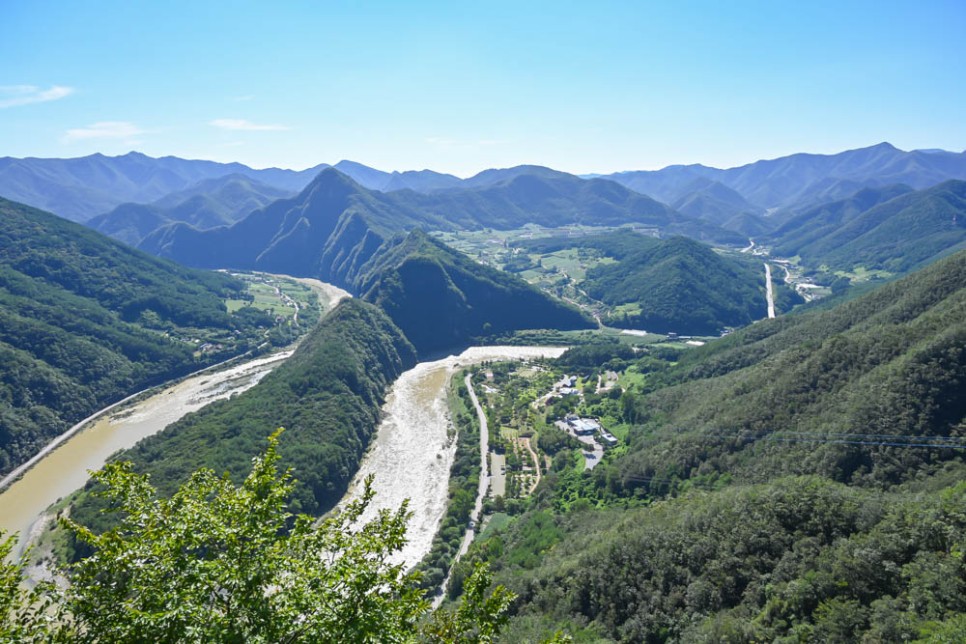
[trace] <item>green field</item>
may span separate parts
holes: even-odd
[[[244,273],[235,275],[246,282],[248,299],[229,299],[224,302],[229,312],[234,312],[244,307],[249,306],[289,320],[296,313],[296,304],[299,310],[319,309],[318,297],[310,287],[293,280],[268,275]]]

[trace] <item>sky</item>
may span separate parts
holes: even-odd
[[[694,163],[726,168],[797,152],[832,153],[888,141],[902,149],[966,150],[966,4],[963,0],[867,1],[788,0],[575,2],[514,2],[204,1],[183,2],[0,0],[0,156],[74,157],[97,153],[115,156],[129,151],[298,169],[349,159],[385,170],[431,169],[466,177],[489,167],[539,164],[574,173],[604,173]]]

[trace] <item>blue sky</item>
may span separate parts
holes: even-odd
[[[299,169],[346,158],[386,170],[431,169],[467,176],[485,168],[535,163],[577,173],[658,168],[680,162],[728,167],[800,151],[828,153],[889,141],[901,148],[966,149],[966,2],[933,0],[910,2],[781,1],[555,2],[180,2],[1,0],[0,13],[0,156],[74,157],[98,152],[113,155],[130,151]]]

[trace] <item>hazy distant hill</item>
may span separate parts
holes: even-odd
[[[699,178],[682,188],[680,197],[671,203],[673,208],[684,214],[716,224],[727,230],[733,230],[749,237],[759,237],[771,230],[772,226],[771,220],[763,217],[764,210],[748,202],[740,194],[717,181],[705,178]]]
[[[375,169],[356,162],[344,160],[336,164],[335,168],[367,189],[388,192],[407,189],[419,192],[428,192],[461,186],[461,181],[458,177],[429,170],[397,172],[390,173]]]
[[[95,217],[85,222],[89,227],[135,247],[145,237],[156,229],[177,222],[183,222],[195,228],[202,230],[234,223],[253,211],[281,198],[292,196],[290,192],[275,188],[240,174],[232,174],[217,178],[205,180],[183,191],[172,193],[151,204],[124,203],[110,212]]]
[[[940,151],[902,151],[887,143],[831,155],[797,154],[771,160],[764,160],[736,168],[720,169],[699,165],[673,166],[657,171],[620,172],[604,177],[669,203],[680,197],[680,191],[688,182],[701,177],[717,181],[737,192],[750,203],[762,208],[789,208],[844,197],[863,187],[874,187],[902,183],[917,189],[927,188],[949,179],[966,179],[966,154]]]
[[[905,272],[923,263],[927,263],[966,246],[966,181],[948,181],[927,190],[908,192],[902,186],[880,191],[862,191],[851,199],[818,209],[790,222],[777,233],[776,251],[788,255],[800,255],[805,263],[814,266],[826,264],[834,268],[852,268],[856,266],[885,269],[891,272]]]
[[[83,222],[97,215],[107,212],[124,203],[151,203],[171,193],[187,189],[201,181],[231,174],[241,174],[283,191],[295,192],[304,188],[325,164],[302,171],[275,169],[256,170],[238,163],[223,164],[210,161],[181,159],[176,157],[153,158],[134,152],[122,156],[109,157],[99,154],[73,159],[0,158],[0,196],[50,211],[72,220]]]
[[[196,358],[196,345],[186,341],[212,331],[230,338],[239,321],[227,313],[222,299],[244,291],[243,284],[225,275],[197,271],[146,255],[79,225],[24,205],[0,199],[0,473],[5,473],[35,453],[45,443],[97,409],[145,387],[185,373],[218,359],[214,352]]]

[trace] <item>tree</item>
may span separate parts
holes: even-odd
[[[429,606],[417,584],[418,578],[388,560],[405,542],[406,505],[395,511],[383,510],[373,522],[359,526],[359,519],[374,495],[368,479],[361,499],[347,505],[340,514],[318,521],[306,515],[293,516],[285,507],[294,485],[289,472],[278,474],[278,431],[271,436],[265,454],[254,459],[252,470],[240,487],[206,469],[196,472],[171,498],[160,498],[145,475],[136,474],[129,463],[112,463],[93,477],[106,488],[103,493],[123,515],[117,526],[99,535],[67,518],[61,523],[95,551],[67,572],[69,583],[64,590],[45,589],[46,606],[56,605],[56,626],[38,624],[32,639],[97,642],[315,642],[319,641],[382,642],[414,641],[426,626]],[[464,614],[476,621],[463,632],[494,633],[504,619],[503,613],[513,596],[499,587],[490,596],[479,586],[451,618],[441,613],[437,619],[465,624]],[[1,571],[5,616],[26,598],[29,606],[41,606],[35,598],[13,597],[23,569],[9,565]],[[19,639],[8,618],[0,638]]]

